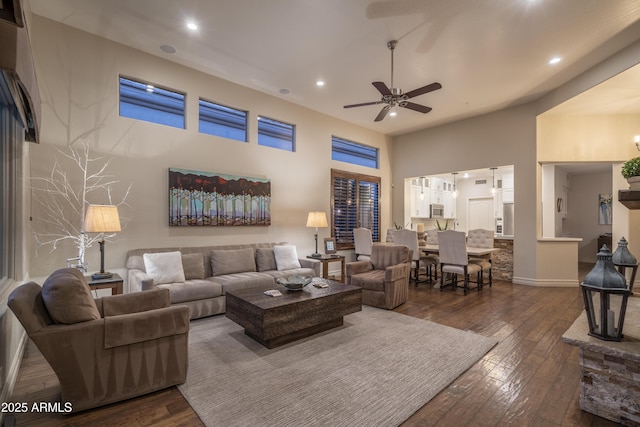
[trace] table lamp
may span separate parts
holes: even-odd
[[[103,233],[102,239],[99,243],[101,257],[100,272],[92,274],[92,279],[95,280],[111,278],[114,274],[104,271],[104,233],[113,233],[121,231],[121,229],[117,206],[113,205],[89,205],[85,217],[82,229],[83,232],[94,233]]]
[[[320,257],[321,255],[318,251],[318,228],[324,228],[328,227],[327,218],[325,212],[319,211],[314,212],[309,212],[306,224],[306,227],[315,227],[315,252],[310,256],[316,257]]]

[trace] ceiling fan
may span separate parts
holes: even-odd
[[[419,112],[426,113],[430,112],[433,108],[407,101],[410,99],[442,88],[442,84],[435,82],[430,84],[405,93],[401,89],[393,87],[394,65],[394,60],[393,53],[398,43],[396,40],[390,40],[387,45],[391,52],[391,88],[387,87],[384,82],[372,82],[373,86],[382,94],[382,100],[357,104],[345,105],[344,108],[349,108],[381,104],[386,104],[379,113],[374,121],[379,121],[383,120],[389,111],[396,105],[405,108]]]

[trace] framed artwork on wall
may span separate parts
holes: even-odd
[[[207,172],[169,168],[169,226],[234,226],[271,225],[270,208],[270,180],[266,179]]]
[[[325,254],[335,254],[336,252],[335,238],[324,238],[324,250]]]
[[[612,224],[612,193],[600,193],[599,196],[599,205],[598,216],[600,225],[605,225]]]

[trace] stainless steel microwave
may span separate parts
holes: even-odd
[[[430,204],[430,218],[444,218],[444,205],[440,204]]]

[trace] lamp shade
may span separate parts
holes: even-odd
[[[120,232],[121,228],[117,206],[113,205],[89,205],[87,209],[82,229],[83,232],[100,233],[105,233]]]
[[[315,212],[309,212],[306,224],[306,227],[324,228],[328,226],[327,218],[325,212],[321,211],[317,211]]]

